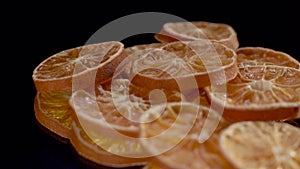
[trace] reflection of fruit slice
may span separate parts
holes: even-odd
[[[215,144],[212,138],[208,140],[203,140],[203,138],[216,132],[218,132],[223,128],[229,124],[219,116],[219,114],[208,108],[203,106],[199,106],[195,104],[182,102],[183,103],[168,103],[163,111],[160,112],[159,118],[158,115],[157,107],[153,107],[149,109],[148,113],[143,116],[145,121],[149,121],[149,119],[155,119],[149,123],[141,123],[141,138],[142,136],[141,143],[148,151],[154,155],[151,163],[153,162],[152,168],[160,166],[166,166],[173,169],[178,168],[178,169],[187,168],[191,169],[206,168],[225,168],[229,165],[221,155],[216,153],[217,151]],[[214,128],[214,132],[210,130]]]
[[[291,67],[298,69],[300,68],[300,63],[295,59],[291,56],[283,52],[273,50],[273,49],[266,48],[260,47],[241,47],[243,48],[239,48],[236,50],[237,56],[237,60],[239,68],[240,67],[250,66],[261,65],[275,65]]]
[[[300,169],[300,129],[286,123],[278,122],[273,122],[249,121],[247,122],[241,122],[235,123],[223,130],[220,136],[220,148],[226,158],[237,168],[243,168],[256,169],[260,168],[293,169]]]
[[[223,84],[235,77],[237,72],[236,55],[232,49],[218,43],[212,43],[204,41],[178,42],[167,43],[163,47],[150,50],[144,52],[140,59],[133,60],[132,69],[130,75],[133,76],[132,83],[137,86],[141,86],[153,90],[153,89],[176,90],[188,90],[202,87],[213,84],[218,85]]]
[[[213,92],[210,87],[206,87],[210,100],[213,100],[222,107],[225,102],[225,104],[223,115],[226,119],[235,121],[246,120],[282,120],[295,119],[300,117],[300,77],[300,70],[292,68],[272,65],[265,66],[259,65],[261,66],[248,66],[239,68],[239,72],[237,77],[227,83],[227,90],[225,96],[224,93],[220,94]]]
[[[75,117],[73,122],[72,123],[72,134],[70,138],[70,142],[76,151],[76,153],[80,155],[80,157],[82,157],[99,165],[99,164],[102,165],[110,167],[127,167],[132,166],[145,165],[147,161],[141,161],[141,159],[129,158],[124,157],[114,154],[110,153],[102,148],[93,140],[90,137],[80,125],[80,123],[76,117]]]
[[[180,22],[168,23],[164,24],[162,28],[159,33],[156,34],[155,37],[158,41],[163,42],[171,42],[180,40],[181,41],[199,40],[206,39],[216,42],[221,43],[233,49],[237,49],[239,45],[237,35],[235,31],[230,25],[221,23],[214,23],[202,21],[197,21],[193,22]]]
[[[51,56],[38,65],[34,70],[32,76],[35,86],[38,91],[57,91],[72,90],[72,81],[76,80],[77,88],[85,88],[90,86],[91,84],[87,83],[88,80],[95,79],[96,82],[101,83],[110,79],[113,74],[115,69],[118,65],[126,56],[124,50],[124,46],[121,42],[112,41],[110,42],[105,42],[97,44],[93,44],[70,49],[63,51]]]
[[[99,93],[96,97],[83,90],[79,90],[74,92],[71,97],[70,102],[76,113],[79,122],[86,133],[90,138],[94,142],[103,149],[118,156],[129,158],[134,158],[136,161],[145,162],[144,150],[141,148],[138,137],[139,129],[138,122],[140,113],[141,114],[150,106],[140,98],[135,96],[126,94],[126,86],[130,83],[124,79],[122,79],[115,84],[112,84],[112,91],[106,91],[99,86]]]
[[[74,113],[72,109],[69,104],[69,98],[72,92],[68,91],[54,92],[48,92],[42,91],[44,92],[37,92],[35,99],[34,104],[35,115],[38,121],[45,127],[51,131],[64,138],[68,138],[70,131],[70,125],[72,121],[72,119],[71,114]]]

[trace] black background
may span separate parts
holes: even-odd
[[[190,21],[205,21],[226,23],[232,26],[237,32],[240,46],[262,46],[285,52],[299,60],[300,54],[299,41],[300,37],[299,32],[300,28],[298,17],[300,13],[297,5],[287,2],[263,4],[252,1],[235,3],[221,2],[204,3],[200,1],[195,3],[185,1],[180,3],[174,2],[166,6],[159,3],[139,2],[143,4],[121,4],[117,1],[110,4],[99,1],[99,4],[84,2],[65,5],[60,4],[48,3],[30,5],[26,4],[18,4],[22,9],[15,9],[16,14],[6,18],[8,22],[2,27],[9,28],[5,34],[9,37],[5,44],[5,50],[9,54],[2,57],[7,57],[11,60],[2,65],[7,67],[3,73],[4,88],[11,89],[3,91],[9,93],[2,105],[7,108],[2,111],[4,115],[2,127],[3,153],[5,158],[1,159],[12,168],[67,169],[89,169],[95,167],[81,161],[75,154],[70,146],[55,139],[42,130],[39,126],[34,116],[33,105],[33,100],[36,92],[31,77],[33,69],[41,62],[49,56],[66,49],[83,45],[89,37],[104,25],[123,16],[140,12],[163,12],[178,16]],[[155,42],[151,34],[134,37],[123,41],[126,45]],[[12,12],[7,14],[12,15]]]

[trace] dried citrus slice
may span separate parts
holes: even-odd
[[[158,41],[163,42],[171,42],[179,40],[181,41],[185,41],[207,39],[216,42],[221,43],[233,49],[237,49],[239,45],[237,35],[234,29],[230,25],[222,23],[217,23],[202,21],[195,21],[193,22],[177,22],[165,23],[161,29],[159,33],[155,34],[155,37]]]
[[[123,133],[134,137],[138,137],[139,129],[139,119],[142,114],[150,107],[150,102],[134,95],[129,93],[130,81],[126,79],[115,79],[111,85],[111,90],[104,90],[101,85],[98,88],[99,91],[96,100],[103,117],[113,128]]]
[[[227,128],[223,130],[220,136],[220,148],[224,156],[237,168],[246,168],[250,169],[267,168],[271,168],[282,169],[286,168],[295,169],[300,169],[300,129],[291,125],[286,123],[278,122],[246,121],[248,122],[241,122],[235,123],[231,125]]]
[[[139,142],[138,135],[139,137],[139,117],[143,112],[147,110],[149,106],[148,102],[140,98],[130,94],[128,94],[128,89],[129,81],[125,79],[120,79],[113,81],[110,91],[105,90],[99,85],[99,94],[95,96],[83,90],[78,90],[73,93],[70,99],[70,104],[76,112],[76,117],[80,123],[80,124],[87,135],[95,144],[111,154],[122,157],[126,159],[133,158],[132,165],[145,162],[147,158],[144,154],[144,151]]]
[[[268,48],[260,47],[241,47],[241,48],[236,49],[238,66],[240,67],[260,65],[275,65],[291,67],[298,69],[300,68],[300,63],[294,58],[288,54],[280,51],[276,51],[272,49]]]
[[[221,95],[212,91],[210,86],[205,88],[208,94],[209,99],[215,101],[218,105],[222,106],[225,104],[223,115],[227,119],[232,121],[251,120],[289,120],[299,118],[300,116],[299,110],[300,106],[300,70],[288,67],[269,65],[260,65],[256,66],[240,67],[237,77],[226,84],[227,88],[226,93]]]
[[[126,56],[124,50],[124,46],[122,43],[115,41],[110,41],[96,44],[92,44],[78,47],[62,51],[49,57],[42,62],[34,69],[32,77],[37,91],[55,91],[72,90],[72,79],[80,80],[79,82],[82,88],[89,87],[90,84],[85,82],[90,79],[95,77],[89,77],[95,75],[94,72],[96,72],[96,82],[101,83],[111,78],[113,74],[115,69],[118,65]]]
[[[98,165],[101,165],[109,167],[115,167],[117,168],[133,166],[145,165],[147,161],[141,161],[141,159],[129,158],[110,153],[106,150],[104,149],[100,146],[93,140],[90,137],[85,131],[80,124],[80,122],[74,116],[74,120],[71,125],[72,127],[72,133],[70,137],[70,143],[75,150],[79,157],[85,159],[89,162],[93,162],[93,163],[97,164],[97,167],[102,167]]]
[[[129,77],[132,78],[131,83],[137,86],[143,87],[151,90],[155,89],[174,90],[188,90],[202,87],[213,84],[217,85],[221,85],[234,78],[237,74],[236,55],[235,51],[221,44],[204,41],[194,41],[184,42],[178,41],[176,42],[168,43],[163,46],[162,47],[148,50],[139,51],[139,59],[131,59],[131,71]],[[127,57],[130,59],[131,55]]]
[[[175,103],[167,103],[164,107],[166,108],[161,110],[161,106],[157,105],[150,108],[147,113],[142,116],[146,122],[153,118],[154,120],[148,123],[141,123],[141,143],[153,156],[149,166],[156,167],[167,166],[163,168],[179,169],[186,168],[193,169],[204,168],[226,168],[230,166],[221,155],[216,153],[217,149],[211,145],[215,145],[213,141],[208,141],[212,139],[210,138],[203,143],[203,136],[212,135],[216,132],[218,132],[223,128],[228,125],[228,122],[224,120],[221,116],[212,109],[210,109],[204,106],[200,106],[196,104],[184,102],[179,102]],[[208,132],[212,128],[216,129],[212,133]]]
[[[163,43],[152,43],[148,44],[145,44],[137,45],[125,48],[125,52],[126,52],[128,56],[126,59],[128,60],[126,60],[128,64],[124,66],[124,70],[122,70],[121,78],[130,80],[131,81],[130,75],[132,75],[133,63],[134,61],[142,58],[145,54],[150,52],[150,53],[154,50],[158,49],[166,45]],[[130,88],[130,93],[132,93],[144,99],[148,100],[151,93],[153,89],[147,88],[147,86],[138,86],[132,83],[130,83],[129,90]],[[183,100],[187,99],[183,97],[180,92],[173,90],[166,90],[168,91],[164,91],[167,101],[172,101],[170,102]]]
[[[64,138],[68,138],[71,128],[72,117],[73,110],[70,106],[69,103],[69,99],[71,95],[71,91],[51,92],[41,91],[43,92],[37,92],[36,96],[35,97],[34,104],[35,116],[40,124],[41,124],[49,130],[53,132],[59,136]]]

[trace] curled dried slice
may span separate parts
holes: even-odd
[[[273,49],[261,47],[241,47],[236,50],[237,56],[238,67],[252,66],[259,65],[274,65],[285,66],[294,68],[299,69],[300,67],[300,63],[294,58],[288,54],[283,52],[273,50]]]
[[[210,136],[219,131],[229,124],[223,118],[213,110],[206,107],[191,103],[184,102],[178,103],[168,103],[165,105],[157,105],[150,108],[142,117],[146,121],[151,121],[148,123],[141,123],[141,143],[153,156],[151,163],[153,163],[152,167],[165,166],[165,168],[179,169],[186,168],[193,169],[204,168],[227,168],[230,166],[220,154],[217,154],[216,144]]]
[[[93,95],[83,90],[78,90],[73,93],[70,99],[70,103],[76,113],[76,117],[87,135],[94,143],[106,151],[117,156],[128,158],[135,158],[134,163],[138,162],[144,162],[146,158],[144,154],[144,151],[139,142],[138,135],[139,137],[139,116],[145,112],[148,108],[149,104],[136,96],[128,94],[128,88],[129,82],[125,79],[119,79],[112,83],[111,89],[110,91],[104,90],[100,85],[98,95]]]
[[[222,153],[235,167],[240,169],[245,168],[251,169],[266,168],[285,168],[296,169],[300,168],[300,129],[287,123],[279,122],[246,121],[248,122],[241,122],[235,123],[231,125],[222,131],[220,136],[219,143]]]
[[[138,136],[139,128],[139,119],[142,114],[150,107],[150,102],[134,95],[134,94],[129,93],[130,81],[126,79],[115,79],[111,85],[110,90],[104,90],[101,85],[98,88],[98,94],[96,98],[97,104],[99,105],[99,109],[103,117],[112,127],[120,132],[125,133],[128,135],[136,137]]]
[[[124,46],[122,43],[115,41],[110,41],[96,44],[92,44],[78,47],[62,51],[49,57],[42,62],[34,69],[32,77],[37,91],[57,91],[72,90],[72,84],[75,78],[77,84],[77,88],[85,88],[90,86],[91,84],[87,83],[87,81],[94,78],[97,83],[102,83],[110,79],[113,74],[115,69],[118,65],[126,56],[124,50]]]
[[[256,66],[240,67],[237,77],[226,84],[227,88],[226,93],[220,94],[212,91],[211,87],[206,87],[205,90],[207,91],[209,99],[215,101],[218,105],[222,106],[225,104],[223,115],[226,119],[233,121],[254,120],[288,120],[300,118],[300,70],[288,67],[267,65],[260,65]]]
[[[203,21],[195,21],[193,22],[177,22],[165,23],[161,29],[159,33],[155,34],[155,37],[158,41],[163,42],[183,41],[200,40],[205,39],[216,42],[221,43],[233,49],[237,49],[239,45],[238,39],[235,30],[230,25],[222,23],[215,23]]]

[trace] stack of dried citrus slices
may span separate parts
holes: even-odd
[[[34,103],[36,119],[42,126],[71,144],[80,156],[99,165],[118,168],[136,166],[146,169],[164,168],[169,169],[202,169],[229,168],[235,169],[254,168],[283,168],[300,169],[300,129],[296,120],[300,118],[300,63],[294,58],[286,53],[263,47],[240,47],[235,30],[228,24],[199,21],[195,22],[181,22],[167,23],[154,35],[158,43],[142,44],[128,47],[119,41],[112,41],[86,45],[62,51],[47,58],[34,69],[32,77],[37,91]]]

